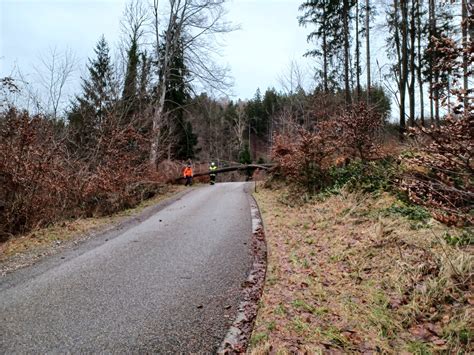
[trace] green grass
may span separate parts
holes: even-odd
[[[251,338],[250,340],[251,346],[255,347],[256,346],[260,343],[268,340],[268,334],[264,333],[253,333]]]

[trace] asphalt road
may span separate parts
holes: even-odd
[[[125,353],[136,352],[159,353],[207,353],[216,351],[236,313],[239,302],[241,284],[246,278],[251,265],[251,218],[247,183],[224,183],[213,186],[198,187],[147,219],[112,235],[88,242],[76,250],[57,255],[29,268],[18,271],[0,279],[0,353]]]

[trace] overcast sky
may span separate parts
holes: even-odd
[[[127,0],[0,0],[1,23],[0,42],[0,77],[9,75],[16,66],[33,81],[33,65],[38,63],[39,54],[47,52],[49,48],[56,48],[59,52],[70,48],[79,59],[79,73],[83,72],[88,57],[93,55],[93,50],[100,36],[104,34],[112,48],[116,48],[120,34],[120,20]],[[222,63],[230,66],[235,85],[231,92],[238,98],[251,98],[259,86],[263,91],[268,87],[280,88],[279,79],[287,71],[291,61],[299,61],[304,68],[311,64],[301,57],[308,47],[306,40],[307,30],[298,26],[297,17],[300,0],[230,0],[227,6],[229,20],[241,26],[240,30],[225,36],[226,45],[222,50]]]

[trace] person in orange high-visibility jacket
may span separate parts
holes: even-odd
[[[185,181],[185,186],[189,186],[192,185],[193,171],[190,163],[188,163],[184,169],[183,172],[183,177],[185,178],[186,182]]]

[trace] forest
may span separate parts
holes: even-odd
[[[231,250],[222,237],[230,224],[230,244],[247,253],[253,268],[245,282],[232,280],[232,292],[248,292],[241,307],[230,305],[228,295],[217,287],[215,298],[222,297],[226,318],[222,324],[239,324],[236,343],[227,343],[223,353],[259,354],[329,353],[474,353],[472,305],[474,304],[474,0],[294,0],[299,15],[293,21],[306,31],[307,50],[300,55],[311,62],[310,67],[293,60],[284,73],[278,73],[280,87],[264,87],[255,81],[255,92],[251,99],[232,96],[233,73],[218,60],[223,38],[240,30],[239,25],[229,21],[226,0],[129,0],[120,19],[120,40],[115,46],[104,36],[98,37],[92,55],[81,66],[70,50],[52,49],[38,60],[34,81],[18,67],[10,75],[0,75],[0,277],[38,262],[41,258],[49,258],[85,281],[92,274],[72,266],[84,255],[96,255],[113,272],[100,276],[129,283],[131,303],[145,307],[146,323],[151,324],[149,304],[140,299],[145,294],[152,298],[163,284],[136,289],[130,286],[180,265],[176,283],[204,289],[206,280],[228,284],[207,271],[196,276],[199,264],[217,266],[231,254],[239,263],[245,258]],[[170,320],[175,318],[180,307],[187,313],[183,317],[196,330],[199,326],[189,318],[220,318],[208,312],[210,302],[186,300],[186,306],[173,303]],[[72,251],[91,244],[120,252],[85,253],[74,259]],[[193,187],[182,186],[182,168],[191,163],[196,175]],[[176,261],[197,252],[193,274]],[[209,163],[216,162],[219,172],[216,186],[208,186]],[[164,218],[157,213],[163,201],[180,201]],[[67,94],[74,72],[81,70],[82,75],[73,95]],[[254,219],[229,223],[233,208]],[[175,230],[175,223],[163,220],[176,213],[180,236],[164,231]],[[154,212],[154,223],[136,230],[127,226],[149,221]],[[251,212],[232,203],[252,200]],[[77,288],[102,293],[107,285]],[[237,231],[254,228],[250,238]],[[113,288],[112,304],[123,284]],[[73,292],[71,297],[82,305],[83,299]],[[181,196],[198,196],[192,204]],[[244,173],[223,174],[236,167]],[[251,179],[253,183],[220,184]],[[186,223],[195,223],[202,214],[196,230]],[[214,241],[204,230],[215,230]],[[230,212],[217,222],[218,212]],[[222,274],[237,275],[222,266]],[[204,210],[203,200],[215,209]],[[230,314],[241,312],[233,323]],[[253,223],[259,214],[264,222]],[[48,281],[47,292],[55,289]]]
[[[159,192],[160,186],[178,176],[184,163],[191,160],[198,169],[205,170],[209,161],[217,161],[220,167],[236,163],[276,163],[272,174],[288,180],[298,193],[310,196],[348,177],[335,176],[338,168],[355,169],[351,174],[375,174],[370,167],[381,163],[404,167],[393,180],[412,201],[432,209],[437,218],[449,224],[472,223],[472,179],[473,127],[472,72],[474,25],[473,5],[470,1],[396,0],[388,2],[343,0],[313,0],[300,3],[298,23],[307,29],[308,52],[304,55],[315,59],[311,72],[296,65],[288,69],[284,89],[257,89],[251,100],[230,100],[226,94],[232,84],[227,69],[211,59],[219,49],[216,38],[239,28],[226,20],[225,0],[170,0],[163,9],[155,2],[133,0],[128,3],[121,19],[122,39],[118,51],[120,60],[112,60],[112,50],[105,37],[99,38],[81,80],[81,90],[63,106],[63,91],[74,64],[69,54],[53,51],[44,59],[40,94],[18,74],[1,78],[0,115],[0,235],[2,240],[63,219],[109,214],[131,206]],[[380,43],[373,43],[374,32],[386,32],[383,53],[378,50]],[[309,89],[300,84],[302,75],[312,76],[314,85]],[[381,71],[381,57],[388,61]],[[407,146],[414,147],[408,152],[403,149]]]

